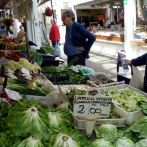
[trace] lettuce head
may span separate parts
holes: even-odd
[[[147,139],[141,139],[141,140],[137,142],[134,146],[135,147],[146,147],[147,145]]]
[[[118,136],[117,130],[116,126],[108,124],[102,124],[101,126],[96,129],[95,128],[96,137],[99,138],[103,138],[107,140],[110,140],[111,142],[115,142]]]
[[[101,138],[102,139],[97,139],[90,144],[90,147],[114,147],[111,142],[112,141],[109,141],[105,139]]]
[[[119,138],[116,142],[114,146],[115,147],[134,147],[134,142],[131,140],[125,137],[121,137],[123,138]]]

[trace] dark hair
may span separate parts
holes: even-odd
[[[66,13],[69,18],[71,16],[72,17],[72,21],[75,21],[75,15],[71,9],[67,10],[66,10],[62,13],[65,14]]]

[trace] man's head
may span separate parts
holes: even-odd
[[[62,18],[63,24],[67,26],[68,28],[72,23],[74,20],[75,22],[75,15],[72,10],[65,10],[62,14]]]
[[[52,21],[50,21],[52,25],[55,23],[57,23],[57,20],[54,16],[54,20],[52,17],[51,20]]]

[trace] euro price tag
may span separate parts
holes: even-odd
[[[90,95],[75,95],[74,100],[74,114],[75,116],[79,116],[86,117],[88,119],[94,119],[104,117],[109,117],[110,110],[112,102],[112,98],[111,97],[103,96],[98,94],[94,96]]]

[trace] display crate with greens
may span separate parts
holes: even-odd
[[[41,46],[40,49],[44,51],[46,52],[44,53],[53,53],[55,49],[54,47],[48,46]]]

